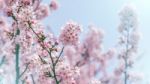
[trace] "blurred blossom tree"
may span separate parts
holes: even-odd
[[[121,61],[123,65],[122,65],[124,76],[124,84],[128,84],[130,82],[128,81],[133,81],[131,80],[130,79],[131,75],[134,75],[132,74],[130,74],[129,69],[134,66],[133,65],[135,60],[138,48],[139,38],[140,40],[140,34],[138,30],[138,19],[136,11],[136,9],[133,5],[129,4],[127,5],[125,5],[122,9],[119,14],[120,18],[120,24],[118,28],[119,34],[120,32],[119,43],[120,47],[119,51],[120,49],[119,55],[120,61]]]
[[[118,53],[116,48],[111,48],[105,52],[102,50],[102,46],[104,35],[104,31],[97,27],[93,25],[88,26],[89,30],[83,41],[80,41],[80,34],[82,33],[82,29],[81,25],[74,21],[69,21],[63,26],[61,31],[59,37],[54,36],[51,32],[47,33],[44,24],[42,24],[42,20],[48,17],[50,13],[58,9],[59,6],[57,1],[53,0],[48,4],[43,4],[41,1],[43,0],[0,0],[0,10],[1,14],[0,21],[0,55],[2,59],[0,63],[0,81],[3,84],[128,84],[130,79],[135,74],[129,74],[129,67],[131,67],[133,63],[132,59],[137,52],[138,43],[139,39],[138,26],[138,21],[137,16],[134,10],[131,6],[125,6],[119,14],[120,18],[119,33],[120,33],[119,42],[119,48]],[[112,72],[107,71],[112,60],[116,58],[117,53],[119,58],[115,60],[120,62],[118,66],[114,69],[111,68]],[[121,76],[124,74],[124,77]]]

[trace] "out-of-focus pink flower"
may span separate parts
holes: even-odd
[[[90,31],[88,33],[86,38],[85,39],[84,43],[87,48],[88,46],[88,50],[91,51],[95,48],[98,49],[102,48],[101,47],[101,45],[99,45],[103,42],[102,41],[104,34],[103,30],[102,30],[98,28],[95,28],[97,27],[90,25],[92,26],[89,26]]]
[[[76,80],[75,80],[80,74],[80,69],[77,67],[72,67],[68,65],[67,65],[64,63],[62,63],[62,64],[58,66],[58,70],[57,73],[58,71],[58,76],[62,79],[61,84],[76,84]]]
[[[59,5],[58,6],[58,2],[56,0],[52,0],[50,4],[51,5],[49,5],[51,10],[57,10]]]
[[[118,77],[122,75],[124,70],[124,63],[120,62],[122,63],[118,66],[117,67],[116,69],[115,67],[114,74],[114,75]]]
[[[74,47],[75,46],[65,46],[64,53],[65,56],[67,56],[69,62],[72,63],[74,60],[75,62],[74,56],[76,55],[76,51]]]
[[[3,0],[0,0],[0,11],[4,6]]]
[[[65,55],[70,56],[75,54],[76,52],[75,48],[73,47],[75,46],[66,46],[64,52]]]
[[[63,45],[76,45],[79,41],[79,35],[81,32],[81,26],[78,24],[72,21],[68,22],[66,24],[62,29],[61,33],[59,37],[60,43],[61,41]]]
[[[101,54],[100,49],[101,51],[102,45],[101,44],[103,40],[103,38],[104,32],[100,29],[96,28],[96,27],[92,25],[88,27],[90,28],[88,29],[90,29],[86,36],[83,44],[86,49],[86,50],[88,54],[88,55],[92,57],[92,56],[97,57],[99,58]]]
[[[31,4],[31,0],[23,0],[20,2],[24,5],[30,5]]]
[[[5,18],[1,17],[0,18],[0,28],[3,27],[7,26],[6,25]]]
[[[42,83],[47,84],[53,84],[51,80],[49,80],[51,79],[42,74],[40,74],[38,79],[38,83],[36,84],[44,84]]]
[[[11,6],[12,4],[16,2],[16,0],[4,0],[4,1],[7,6]]]
[[[106,58],[109,59],[113,58],[113,57],[116,53],[116,49],[114,48],[110,48],[106,54]]]
[[[48,6],[46,5],[40,5],[36,11],[35,14],[37,19],[42,19],[48,16],[49,12],[48,10]]]
[[[12,8],[8,7],[7,7],[5,9],[4,7],[4,12],[6,16],[12,16]]]

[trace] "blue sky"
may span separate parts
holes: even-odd
[[[124,4],[130,3],[134,4],[137,8],[140,24],[139,23],[139,28],[142,34],[142,37],[140,41],[139,50],[139,54],[137,54],[141,56],[137,61],[134,70],[137,71],[144,73],[146,79],[143,81],[150,81],[150,51],[149,47],[150,39],[149,40],[150,32],[150,8],[150,0],[58,0],[60,7],[57,11],[53,12],[50,17],[45,20],[45,24],[50,25],[54,33],[58,36],[61,26],[67,22],[69,20],[73,20],[83,25],[84,31],[87,31],[87,26],[90,24],[94,24],[99,27],[103,29],[105,31],[104,46],[105,49],[112,47],[117,43],[117,38],[118,32],[117,34],[117,29],[119,22],[118,12]],[[45,0],[44,2],[50,2],[49,0]]]

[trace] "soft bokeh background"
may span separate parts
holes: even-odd
[[[130,3],[134,4],[137,8],[140,24],[139,23],[139,28],[142,34],[142,37],[140,41],[139,52],[139,54],[138,52],[139,57],[136,62],[136,64],[134,68],[135,71],[140,72],[144,74],[144,83],[142,84],[149,84],[150,80],[150,48],[149,50],[150,44],[150,38],[149,40],[150,34],[150,10],[150,0],[58,0],[59,4],[60,2],[60,7],[58,10],[51,14],[51,16],[44,21],[44,23],[51,26],[52,30],[55,34],[57,36],[58,36],[61,26],[67,22],[69,20],[73,20],[83,25],[84,31],[83,33],[85,33],[89,24],[94,24],[99,27],[103,29],[106,32],[104,40],[104,49],[115,46],[115,45],[117,42],[118,32],[117,34],[117,29],[119,22],[118,12],[124,4]],[[44,0],[44,2],[51,2],[48,0]]]

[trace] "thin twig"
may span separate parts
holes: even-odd
[[[31,76],[32,82],[34,84],[36,84],[34,78],[32,74],[29,76]]]
[[[59,59],[61,56],[63,52],[64,48],[64,45],[56,61],[55,62],[55,66],[59,60]]]
[[[29,66],[29,64],[28,62],[23,72],[20,74],[19,78],[21,78],[27,70]]]

